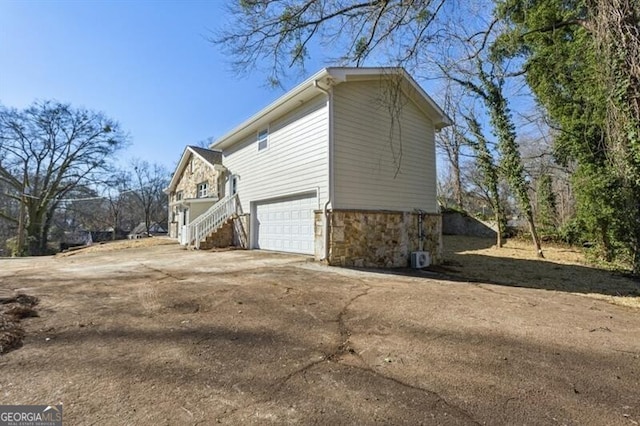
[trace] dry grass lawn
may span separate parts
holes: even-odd
[[[55,256],[63,257],[75,255],[77,252],[86,253],[112,251],[133,248],[137,248],[171,244],[178,244],[177,240],[164,236],[154,237],[128,240],[121,240],[96,243],[90,246],[85,246],[73,248],[67,251],[59,253]]]
[[[544,245],[543,248],[545,259],[538,259],[530,243],[511,239],[501,248],[496,247],[492,239],[477,238],[462,236],[444,236],[444,252],[445,262],[442,268],[444,272],[457,278],[475,282],[485,282],[511,286],[542,289],[574,293],[605,300],[618,305],[640,308],[640,282],[624,275],[597,268],[588,264],[580,248]]]

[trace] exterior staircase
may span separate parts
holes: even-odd
[[[204,250],[209,250],[213,248],[223,248],[232,246],[234,241],[234,222],[235,214],[229,218],[211,233],[202,241],[200,242],[199,249]]]
[[[206,248],[212,248],[216,240],[222,241],[223,232],[231,232],[231,243],[233,240],[233,219],[237,217],[239,205],[237,199],[237,193],[226,197],[219,201],[188,225],[187,229],[189,245],[195,249]]]

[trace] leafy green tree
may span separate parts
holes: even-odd
[[[539,101],[547,110],[558,132],[555,149],[556,158],[564,165],[575,161],[574,188],[576,194],[578,220],[585,225],[585,237],[594,238],[599,242],[607,259],[612,259],[624,251],[631,255],[634,273],[640,273],[640,142],[640,3],[626,0],[539,0],[528,2],[504,0],[499,2],[498,15],[509,24],[510,30],[504,33],[494,53],[501,57],[518,57],[524,58],[527,81]]]
[[[0,212],[3,217],[18,223],[25,231],[28,243],[28,253],[32,255],[46,254],[48,237],[54,214],[67,195],[80,185],[89,183],[107,169],[109,159],[126,144],[127,138],[116,122],[99,113],[53,101],[35,102],[23,111],[0,107],[0,147],[2,152],[0,166],[0,179],[17,194],[22,208],[18,218],[11,217],[9,212]],[[17,238],[22,239],[22,232]]]
[[[556,224],[557,211],[556,204],[556,196],[553,190],[553,180],[550,174],[543,174],[538,179],[536,183],[537,188],[536,192],[537,208],[537,220],[543,228],[549,229],[551,228],[555,228]]]

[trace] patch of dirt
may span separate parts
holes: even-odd
[[[562,279],[577,281],[584,265],[532,259],[509,259],[484,253],[486,242],[464,241],[440,272],[372,271],[329,267],[300,256],[260,251],[190,251],[173,244],[115,249],[107,244],[74,255],[0,260],[0,290],[37,296],[39,317],[23,320],[24,346],[0,357],[0,392],[4,404],[64,403],[65,424],[203,425],[216,424],[343,424],[512,425],[516,424],[625,425],[640,423],[640,405],[637,394],[640,365],[640,312],[581,296],[579,282],[562,284]],[[471,266],[482,272],[506,283],[498,284],[467,279],[462,273]],[[547,275],[539,282],[533,275],[537,268]]]
[[[169,308],[174,311],[180,313],[185,314],[189,314],[196,313],[200,310],[200,306],[198,303],[191,301],[183,301],[185,302],[180,302],[172,304]]]
[[[14,296],[0,296],[0,355],[20,347],[25,336],[24,330],[20,323],[22,319],[39,316],[33,307],[38,304],[38,298],[24,294],[18,294]]]

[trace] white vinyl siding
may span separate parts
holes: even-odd
[[[223,163],[230,173],[237,175],[237,189],[243,210],[248,213],[252,202],[315,191],[319,192],[320,200],[326,199],[328,184],[328,121],[326,96],[319,95],[280,119],[269,124],[268,149],[258,151],[255,132],[244,140],[223,151]]]
[[[401,110],[393,125],[394,132],[391,138],[392,119],[380,80],[365,82],[352,82],[334,87],[334,166],[335,188],[333,207],[340,209],[371,209],[405,211],[420,209],[433,213],[437,212],[436,189],[436,172],[434,130],[433,124],[414,104],[403,97]]]

